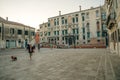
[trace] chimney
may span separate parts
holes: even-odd
[[[6,21],[8,21],[8,17],[6,17]]]
[[[59,17],[61,15],[61,11],[59,11]]]
[[[79,9],[81,12],[81,6],[80,4]]]

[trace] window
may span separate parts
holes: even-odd
[[[50,20],[48,20],[48,27],[50,27]]]
[[[50,36],[50,32],[48,32],[48,36]]]
[[[85,35],[83,35],[83,39],[85,40]]]
[[[85,21],[84,16],[82,16],[82,21]]]
[[[85,27],[83,27],[83,35],[85,32]]]
[[[64,24],[64,20],[62,18],[62,24]]]
[[[35,32],[31,32],[31,35],[34,36],[35,34]]]
[[[65,30],[65,34],[68,34],[67,30]]]
[[[48,27],[50,27],[50,23],[48,23]]]
[[[59,25],[59,21],[57,21],[57,25]]]
[[[59,25],[59,18],[57,18],[57,25]]]
[[[56,31],[54,31],[54,35],[56,35]]]
[[[79,31],[77,27],[76,31],[78,35],[79,33]]]
[[[66,45],[68,41],[67,38],[68,37],[65,37],[65,41]]]
[[[62,24],[64,24],[64,17],[62,17]]]
[[[57,31],[57,35],[59,35],[59,31]]]
[[[87,38],[90,38],[90,32],[87,32]]]
[[[79,36],[77,36],[77,40],[79,40]]]
[[[78,17],[76,17],[76,22],[78,22]]]
[[[73,29],[73,34],[75,34],[75,29]]]
[[[64,40],[64,37],[62,37],[62,40]]]
[[[100,11],[96,10],[96,17],[99,17],[99,12]]]
[[[62,35],[64,35],[64,30],[62,30]]]
[[[56,27],[56,19],[54,19],[54,24]]]
[[[102,13],[102,20],[105,20],[106,18],[106,13]]]
[[[22,30],[18,30],[18,33],[19,35],[22,34]]]
[[[59,37],[57,37],[57,40],[59,40]]]
[[[75,23],[75,18],[72,18],[72,22]]]
[[[97,37],[100,37],[100,32],[97,32]]]
[[[25,31],[25,35],[28,35],[28,31]]]
[[[19,38],[18,43],[21,43],[21,39],[20,40]]]
[[[67,19],[65,19],[65,24],[67,24]]]

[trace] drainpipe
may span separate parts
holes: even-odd
[[[2,43],[4,42],[2,41],[6,39],[4,39],[5,33],[4,34],[5,30],[4,25],[2,22],[2,33],[1,31],[2,37],[1,35]],[[2,45],[3,47],[4,49],[4,44]]]
[[[110,49],[111,51],[110,47],[111,37],[111,32],[108,28],[108,35],[109,39],[108,44],[109,51],[111,52]]]
[[[1,43],[0,49],[1,51],[2,47],[2,25],[1,27],[1,40],[0,45]]]
[[[118,35],[117,24],[116,25],[116,34],[117,38],[116,36],[117,44],[117,49],[118,55],[120,55],[119,52],[119,44]]]

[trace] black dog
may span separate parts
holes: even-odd
[[[17,59],[17,57],[13,56],[11,56],[12,61],[16,61]]]

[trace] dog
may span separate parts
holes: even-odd
[[[17,59],[17,57],[15,56],[11,56],[12,61],[16,61]]]

